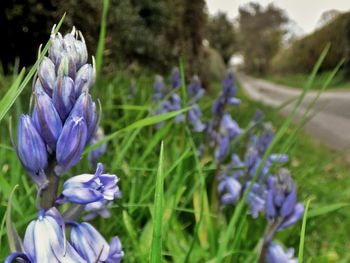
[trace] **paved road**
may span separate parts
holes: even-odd
[[[350,91],[327,91],[322,94],[311,111],[312,119],[308,121],[304,128],[306,132],[314,136],[326,145],[333,149],[348,152],[350,152]],[[265,104],[276,107],[299,96],[301,92],[300,89],[292,88],[276,84],[263,80],[250,77],[243,74],[237,74],[237,79],[241,84],[248,96]],[[312,91],[307,94],[304,102],[298,111],[298,116],[301,116],[305,111],[309,102],[316,96],[316,91]],[[284,114],[288,114],[293,108],[293,102],[281,110]]]

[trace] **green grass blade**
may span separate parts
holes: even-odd
[[[308,211],[311,200],[310,198],[307,202],[305,209],[305,210],[303,218],[302,226],[300,236],[299,252],[298,257],[298,262],[301,263],[303,262],[304,248],[305,236],[306,228],[306,224],[308,215]]]
[[[337,204],[333,204],[320,207],[316,208],[313,209],[308,212],[308,219],[311,218],[324,215],[335,211],[342,208],[349,206],[350,206],[350,203],[335,203]]]
[[[16,95],[17,93],[18,88],[24,76],[25,70],[24,68],[23,68],[20,73],[15,80],[7,92],[1,100],[0,103],[0,121],[1,121],[11,107],[17,97]]]
[[[102,64],[103,64],[103,54],[105,45],[106,29],[106,23],[109,6],[109,0],[103,0],[103,7],[101,20],[100,27],[99,39],[96,54],[96,74],[97,78],[99,78]]]
[[[183,105],[186,105],[187,101],[187,89],[185,77],[185,72],[184,61],[181,57],[179,63],[180,67],[180,71],[181,83],[182,84],[181,86],[183,102]]]
[[[12,199],[15,191],[18,187],[18,185],[15,185],[15,186],[11,192],[9,198],[7,207],[6,212],[6,226],[8,242],[11,252],[21,251],[22,247],[21,242],[18,236],[17,232],[14,227],[11,219],[11,215]]]
[[[151,248],[150,255],[150,262],[155,263],[162,262],[162,229],[163,207],[164,182],[163,177],[163,153],[164,147],[163,142],[161,145],[159,163],[157,176],[156,181],[156,185],[154,201],[153,224],[153,231]]]
[[[94,145],[89,146],[84,152],[84,154],[111,140],[115,137],[124,132],[127,132],[136,129],[141,128],[155,124],[172,118],[176,116],[189,110],[192,107],[187,107],[187,108],[162,114],[148,117],[145,118],[137,121],[113,133],[108,135],[94,144]]]

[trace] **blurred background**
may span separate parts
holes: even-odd
[[[211,79],[221,78],[225,68],[230,62],[251,74],[262,76],[294,74],[308,74],[326,44],[331,43],[330,52],[322,66],[321,71],[332,70],[341,59],[345,59],[338,82],[342,84],[350,77],[350,12],[350,2],[345,0],[329,1],[325,0],[315,3],[311,1],[292,1],[288,0],[251,2],[243,0],[195,0],[191,1],[181,0],[111,0],[108,18],[105,58],[105,72],[112,72],[119,68],[135,71],[144,66],[151,71],[168,71],[170,67],[177,64],[180,57],[186,58],[188,73],[196,73],[203,77],[205,85]],[[38,46],[47,41],[52,27],[66,11],[63,32],[69,30],[74,25],[84,33],[90,54],[95,53],[99,31],[99,24],[102,4],[100,0],[65,1],[45,0],[14,0],[0,2],[0,32],[2,37],[0,53],[1,66],[5,74],[10,73],[18,57],[20,66],[31,66],[36,59]]]

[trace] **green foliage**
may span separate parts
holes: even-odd
[[[223,58],[225,63],[227,64],[234,53],[237,49],[236,44],[237,46],[235,32],[233,22],[229,20],[226,13],[219,12],[218,14],[212,17],[209,17],[205,35],[209,42],[211,47],[215,49],[220,53]]]
[[[328,55],[321,67],[321,71],[330,70],[336,66],[342,59],[346,60],[344,67],[348,72],[350,52],[350,36],[349,32],[350,20],[350,12],[341,14],[323,27],[291,44],[291,46],[278,52],[271,62],[271,71],[275,73],[302,73],[307,74],[311,69],[315,61],[325,46],[330,43],[331,47]]]
[[[265,73],[268,69],[270,61],[280,48],[282,43],[282,38],[284,34],[283,26],[289,21],[284,11],[270,3],[265,9],[259,3],[249,3],[239,8],[239,34],[238,32],[240,46],[239,47],[241,52],[244,57],[244,66],[247,71],[260,74]],[[312,61],[316,61],[317,58]]]
[[[162,248],[162,257],[156,259],[162,262],[218,262],[218,253],[224,259],[220,262],[239,262],[251,262],[257,252],[256,247],[262,234],[265,222],[263,218],[257,222],[244,212],[239,215],[239,224],[232,226],[235,234],[228,229],[234,207],[230,207],[218,215],[212,212],[208,198],[207,182],[213,175],[214,164],[207,158],[198,158],[196,146],[200,140],[199,135],[188,130],[185,125],[180,125],[169,119],[161,129],[157,130],[152,126],[144,126],[148,111],[151,107],[152,77],[141,76],[136,80],[138,91],[135,98],[129,98],[129,78],[120,72],[111,79],[101,80],[109,83],[105,89],[99,91],[104,113],[101,123],[108,135],[123,130],[118,136],[113,136],[108,142],[108,150],[101,160],[105,165],[106,171],[117,174],[120,179],[120,185],[123,196],[111,209],[112,218],[104,220],[97,219],[91,223],[99,228],[108,240],[114,235],[120,235],[126,255],[125,262],[149,262],[150,253],[159,253],[159,234],[154,235],[154,226],[161,226]],[[313,141],[304,134],[298,134],[289,153],[291,158],[289,165],[299,187],[299,198],[306,201],[311,195],[315,197],[311,204],[305,234],[304,259],[313,262],[331,262],[331,257],[345,258],[349,256],[345,248],[348,244],[347,230],[350,226],[350,212],[346,209],[348,201],[348,186],[350,182],[347,172],[349,168],[336,153],[331,152]],[[13,197],[12,208],[12,220],[22,238],[27,224],[36,216],[35,199],[36,190],[23,170],[15,153],[6,147],[0,147],[0,185],[0,214],[5,214],[7,201],[14,185],[20,185]],[[231,111],[242,127],[246,127],[253,116],[257,106],[267,114],[266,119],[272,121],[278,130],[282,125],[282,119],[278,113],[270,108],[251,102],[239,91],[242,105]],[[278,235],[278,239],[287,246],[299,247],[300,223],[287,232]],[[9,251],[5,233],[0,231],[2,242],[0,259],[3,260]],[[75,175],[89,169],[85,155],[82,163],[73,169],[70,174]],[[10,140],[4,122],[0,128],[1,143],[8,145]],[[204,99],[202,106],[210,105],[218,90],[213,90]],[[157,195],[157,203],[154,202],[156,188],[160,194],[160,179],[164,184],[162,195]],[[165,141],[163,158],[159,156],[161,140]],[[205,120],[210,117],[210,106],[204,108]],[[223,238],[229,238],[226,248],[222,251]],[[156,240],[157,249],[152,249],[152,240]],[[27,96],[19,96],[19,102],[27,100]],[[294,130],[287,128],[286,135],[291,134]],[[284,148],[281,142],[276,149]],[[158,205],[161,198],[163,199],[162,206]],[[159,213],[158,207],[162,207],[163,212]],[[14,107],[20,107],[15,102]],[[325,244],[325,240],[332,241]],[[162,171],[156,168],[163,167]]]

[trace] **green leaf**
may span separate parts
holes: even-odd
[[[176,116],[189,110],[192,107],[186,107],[186,108],[179,110],[166,113],[154,116],[147,117],[143,119],[137,121],[113,133],[106,136],[105,137],[94,144],[88,147],[87,148],[84,152],[84,154],[111,140],[115,137],[124,132],[127,132],[136,129],[141,128],[155,124],[172,118]]]
[[[160,156],[159,160],[158,171],[156,181],[156,185],[154,201],[153,225],[153,231],[151,248],[150,255],[150,262],[155,263],[162,262],[161,258],[162,256],[162,231],[163,205],[164,184],[163,175],[163,152],[164,148],[163,143],[161,143]]]
[[[99,77],[99,76],[102,64],[103,64],[103,55],[105,43],[106,31],[106,23],[109,6],[109,0],[103,0],[103,7],[101,20],[100,24],[100,28],[99,39],[96,54],[96,75],[98,79]]]
[[[308,211],[311,200],[310,198],[307,202],[305,209],[304,215],[303,218],[302,226],[300,236],[299,252],[298,257],[298,262],[301,263],[303,262],[304,244],[305,240],[306,224],[308,216]]]
[[[6,212],[6,226],[8,242],[10,249],[11,252],[14,252],[23,251],[23,247],[22,242],[14,226],[13,225],[11,218],[11,214],[12,200],[14,193],[18,186],[19,185],[15,185],[15,186],[11,192],[9,198],[7,207]]]
[[[324,215],[335,211],[342,208],[349,206],[350,206],[350,203],[336,203],[338,204],[333,204],[320,207],[316,208],[313,209],[308,212],[308,218],[311,218]]]

